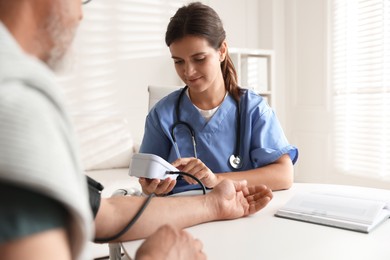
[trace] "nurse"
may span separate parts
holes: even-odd
[[[293,166],[298,156],[297,148],[289,144],[274,112],[263,98],[253,91],[240,88],[237,84],[237,75],[228,53],[225,30],[217,13],[209,6],[196,2],[179,8],[168,24],[165,40],[170,50],[176,71],[186,85],[183,89],[173,92],[158,102],[147,116],[143,140],[139,152],[156,154],[171,163],[175,167],[200,179],[206,187],[212,188],[224,179],[240,180],[246,179],[249,185],[259,185],[264,184],[273,190],[289,189],[293,182]],[[160,195],[196,189],[200,187],[194,179],[187,177],[176,180],[168,179],[164,180],[140,178],[140,183],[145,194],[155,193]]]

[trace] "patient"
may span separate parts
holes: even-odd
[[[95,238],[110,238],[123,229],[135,215],[146,199],[141,197],[120,197],[100,199],[99,190],[90,185],[91,196],[93,215],[88,198],[88,187],[81,165],[75,136],[57,84],[52,70],[59,64],[73,38],[74,33],[82,17],[81,0],[20,0],[16,1],[0,0],[0,209],[0,254],[2,260],[23,259],[87,259],[86,242]],[[148,237],[136,253],[137,259],[205,259],[201,242],[182,230],[182,228],[217,219],[233,219],[255,213],[266,205],[272,197],[271,191],[265,186],[247,187],[246,182],[223,181],[205,196],[166,198],[153,198],[141,217],[129,231],[119,237],[114,241],[123,241]]]

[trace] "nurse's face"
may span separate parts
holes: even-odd
[[[210,46],[207,40],[201,37],[193,36],[186,36],[181,39],[175,41],[169,46],[172,57],[174,61],[176,71],[185,84],[188,85],[192,92],[202,92],[210,88],[224,86],[224,83],[221,70],[221,62],[224,58],[224,52],[220,50],[216,50]],[[225,42],[222,47],[225,48]]]

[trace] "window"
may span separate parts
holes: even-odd
[[[335,147],[334,158],[336,168],[343,173],[382,180],[390,180],[390,0],[332,0],[332,12],[331,75],[333,90]]]

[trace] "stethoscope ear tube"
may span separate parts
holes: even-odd
[[[178,147],[175,134],[175,128],[179,125],[183,125],[190,131],[193,147],[194,157],[197,158],[196,145],[196,138],[194,129],[187,123],[183,121],[178,120],[178,121],[174,123],[171,129],[171,135],[175,148],[178,158],[182,158],[181,157]]]
[[[175,133],[175,128],[179,125],[183,125],[189,130],[191,134],[194,153],[195,158],[198,158],[196,148],[196,138],[194,129],[191,125],[186,122],[180,120],[180,107],[182,98],[188,87],[186,85],[180,93],[175,109],[176,115],[176,122],[172,125],[170,133],[175,147],[178,158],[181,158],[179,150],[177,144]],[[240,106],[239,101],[236,101],[237,107],[237,125],[236,129],[237,133],[236,138],[235,153],[230,156],[228,162],[230,166],[234,169],[240,169],[243,165],[243,161],[240,155],[240,149],[241,127],[241,123]]]
[[[240,150],[241,144],[240,146],[241,132],[241,120],[240,109],[240,105],[239,101],[235,101],[237,102],[237,126],[236,133],[237,133],[236,137],[235,154],[230,156],[229,159],[230,166],[234,169],[238,169],[242,168],[243,164],[243,161],[240,155]]]

